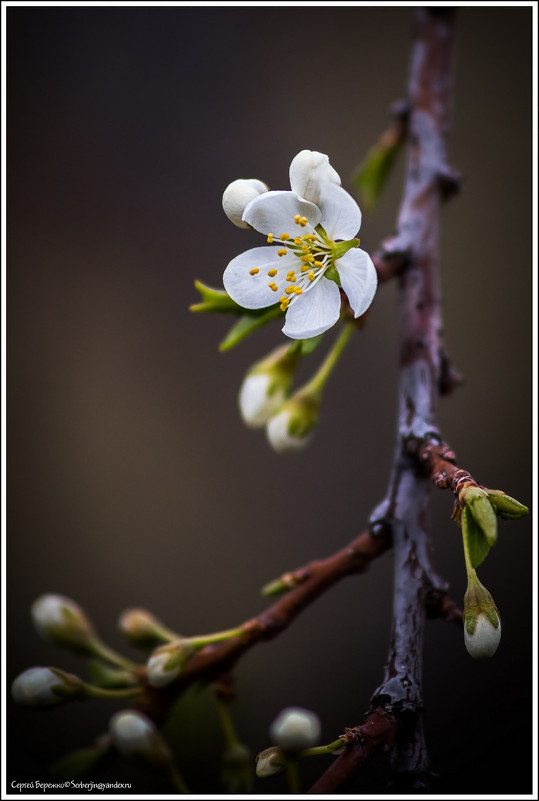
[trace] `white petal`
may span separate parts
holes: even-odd
[[[320,186],[322,182],[327,181],[340,185],[341,181],[339,174],[330,166],[328,156],[317,151],[303,150],[292,160],[289,171],[291,190],[306,199],[318,205],[320,194]]]
[[[295,216],[306,217],[310,226],[315,227],[320,222],[321,214],[317,206],[298,197],[294,192],[284,191],[270,191],[255,198],[247,206],[243,215],[243,220],[260,232],[266,234],[273,233],[277,239],[283,232],[288,234],[293,238],[306,232],[304,228],[294,221]]]
[[[282,330],[284,334],[294,339],[300,339],[314,337],[330,328],[339,319],[341,302],[339,289],[336,283],[323,277],[310,290],[299,296],[291,304],[286,313],[286,322]]]
[[[360,208],[352,196],[341,187],[329,182],[324,182],[320,187],[320,197],[318,205],[322,214],[321,223],[330,239],[336,240],[341,239],[346,241],[355,237],[361,225],[362,216]]]
[[[242,417],[245,423],[250,427],[255,428],[264,426],[272,416],[283,404],[286,398],[285,386],[278,386],[272,393],[270,390],[275,381],[274,375],[269,373],[262,373],[247,376],[241,387],[239,397],[239,404]]]
[[[298,258],[289,250],[282,258],[277,255],[278,247],[271,247],[267,246],[251,249],[239,255],[230,262],[225,270],[223,277],[223,283],[227,292],[234,301],[244,308],[251,309],[265,308],[278,302],[287,284],[286,279],[287,272],[296,268],[299,262]],[[279,289],[275,291],[269,287],[269,283],[276,283]],[[268,276],[268,271],[277,269],[277,276]],[[252,268],[258,268],[259,272],[254,275],[249,274]]]
[[[269,443],[277,453],[286,453],[296,451],[303,448],[309,440],[309,435],[301,438],[296,435],[289,434],[290,412],[288,409],[284,409],[268,421],[266,428],[266,432]]]
[[[223,194],[222,201],[223,208],[228,218],[237,226],[241,228],[248,228],[248,225],[242,220],[242,216],[248,203],[256,197],[268,191],[268,187],[263,183],[256,179],[237,179],[227,186]]]
[[[352,248],[334,263],[339,275],[342,287],[347,296],[356,318],[363,314],[371,304],[377,289],[377,273],[371,258],[364,250],[357,248]]]

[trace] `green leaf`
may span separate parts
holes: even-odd
[[[227,313],[242,314],[244,309],[231,299],[226,290],[216,289],[208,286],[197,280],[195,284],[196,289],[200,292],[202,303],[194,304],[189,307],[191,311],[207,313]]]
[[[464,506],[462,513],[461,521],[464,546],[468,553],[473,568],[477,568],[483,561],[487,555],[491,547],[488,542],[486,537],[482,530],[475,521],[469,506]]]
[[[370,150],[363,161],[359,166],[353,178],[355,184],[360,193],[362,204],[366,211],[372,211],[376,206],[399,150],[401,141],[395,140],[388,142],[382,137]]]
[[[262,310],[263,314],[257,313],[258,310],[245,314],[235,323],[219,346],[219,350],[223,352],[229,350],[256,330],[282,315],[280,308],[277,304],[269,309]]]
[[[503,519],[518,519],[527,515],[529,511],[528,508],[510,496],[503,492],[498,490],[494,490],[486,489],[489,499],[496,513]]]

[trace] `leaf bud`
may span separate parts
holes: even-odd
[[[191,657],[195,653],[196,649],[191,640],[184,638],[161,646],[154,651],[150,657],[147,664],[147,677],[150,684],[155,687],[162,687],[167,685],[176,679],[180,674]]]
[[[320,190],[322,182],[329,182],[341,185],[340,177],[330,164],[328,156],[317,151],[303,150],[295,156],[291,163],[289,173],[292,191],[314,204],[318,204],[320,199]]]
[[[256,757],[256,775],[260,778],[265,778],[282,773],[286,770],[286,761],[284,756],[278,747],[271,747],[259,753]]]
[[[466,648],[472,657],[478,659],[489,658],[493,656],[499,645],[501,637],[501,622],[499,613],[490,593],[479,581],[474,571],[469,574],[468,586],[464,599],[464,638]]]
[[[95,632],[91,623],[77,603],[69,598],[54,594],[44,594],[36,599],[31,608],[31,613],[34,624],[39,634],[45,639],[50,641],[59,646],[68,648],[79,653],[92,653],[92,644],[95,639]]]
[[[239,395],[239,405],[241,414],[244,421],[248,427],[255,428],[264,426],[283,404],[290,390],[294,373],[299,357],[299,350],[293,346],[285,345],[279,347],[273,351],[265,358],[255,364],[248,372],[242,384]]]
[[[299,450],[309,442],[309,435],[317,422],[320,404],[320,393],[316,391],[308,391],[301,389],[296,392],[281,408],[279,412],[268,421],[266,429],[267,437],[272,447],[279,453],[289,452]]]
[[[268,187],[262,182],[256,179],[237,179],[227,186],[223,194],[222,201],[223,208],[227,216],[232,223],[241,228],[247,229],[249,226],[242,218],[246,207],[251,200],[268,191]]]
[[[497,523],[495,513],[487,493],[483,490],[476,486],[467,486],[460,491],[459,496],[459,501],[468,507],[476,523],[483,532],[489,545],[492,546],[497,542]]]
[[[13,699],[18,703],[27,706],[34,706],[39,707],[54,706],[76,698],[80,698],[84,696],[83,684],[78,677],[60,670],[47,667],[33,667],[28,669],[15,678],[12,684],[11,691]]]
[[[279,749],[286,754],[293,754],[315,746],[319,742],[321,731],[321,726],[318,716],[311,711],[298,707],[290,707],[282,710],[270,727],[270,736]]]
[[[124,710],[115,714],[110,720],[109,729],[113,744],[122,755],[128,757],[143,757],[154,765],[166,765],[170,763],[171,757],[170,749],[162,737],[154,723],[146,716],[135,710]]]
[[[513,498],[502,491],[498,490],[485,489],[492,505],[497,514],[504,519],[518,519],[528,514],[528,508]]]

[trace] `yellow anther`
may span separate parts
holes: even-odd
[[[310,270],[308,276],[310,281],[313,281],[315,277],[314,272],[313,270]],[[315,263],[316,265],[316,262]]]
[[[288,304],[288,297],[287,299],[286,295],[282,295],[284,296],[281,296],[280,301],[282,303],[287,302]]]
[[[309,234],[307,235],[303,235],[303,240],[310,241],[316,241],[317,237],[315,235]]]
[[[271,290],[274,291],[278,291],[278,287],[276,283],[273,282],[268,284],[269,288],[273,289]]]
[[[286,311],[289,304],[289,300],[287,299],[281,303],[280,306],[281,311]]]
[[[269,277],[273,277],[277,275],[278,272],[277,269],[272,269],[267,272]]]
[[[301,224],[300,223],[301,218],[299,214],[296,214],[294,218],[294,222],[297,224]]]
[[[304,228],[308,221],[306,217],[301,217],[299,220],[299,224]]]
[[[293,292],[295,288],[292,286],[287,286],[285,290],[286,294],[289,295]]]
[[[290,235],[286,233],[282,233],[280,236],[280,239],[283,241],[287,241],[289,238],[290,240]]]
[[[287,249],[285,248],[278,250],[278,256],[281,257],[287,254]]]
[[[255,275],[259,272],[259,268],[252,268],[250,271],[250,275]]]
[[[310,269],[310,264],[308,263],[306,264],[302,264],[301,267],[301,271],[302,273],[305,272]]]
[[[289,273],[287,276],[287,280],[290,282],[296,282],[296,277],[295,273]]]
[[[302,294],[302,290],[301,287],[295,287],[294,290],[295,294],[298,295]]]
[[[314,262],[314,267],[318,268],[322,268],[323,266],[323,262],[316,260]]]
[[[267,236],[267,242],[271,244],[272,243],[273,243],[274,236],[273,233],[269,233]]]
[[[302,247],[302,251],[305,253],[309,253],[310,251],[309,247],[307,245],[303,244]]]
[[[294,244],[297,246],[301,246],[302,244],[302,240],[300,237],[296,237],[294,240]]]
[[[301,257],[301,260],[306,263],[309,262],[313,262],[314,260],[314,256],[310,253],[308,254],[306,254]]]

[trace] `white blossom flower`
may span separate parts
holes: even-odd
[[[226,291],[235,302],[246,309],[257,309],[271,306],[279,300],[281,310],[287,314],[283,333],[293,339],[311,338],[327,330],[339,320],[341,300],[337,279],[347,296],[355,317],[362,315],[372,302],[377,286],[377,274],[369,255],[358,247],[358,240],[353,239],[361,225],[361,212],[357,204],[347,192],[331,180],[311,181],[311,188],[303,170],[302,180],[293,183],[309,194],[319,196],[316,205],[293,191],[269,191],[248,202],[242,220],[267,237],[268,246],[251,249],[233,259],[224,272],[223,281]]]
[[[319,718],[314,712],[298,707],[290,707],[285,709],[279,714],[270,727],[270,734],[272,739],[283,752],[298,752],[314,746],[318,743],[321,732],[321,726]]]
[[[243,221],[242,217],[246,207],[251,200],[268,191],[268,187],[262,182],[256,179],[237,179],[227,186],[223,194],[222,201],[223,208],[228,218],[238,227],[247,229],[249,227],[247,223]]]

